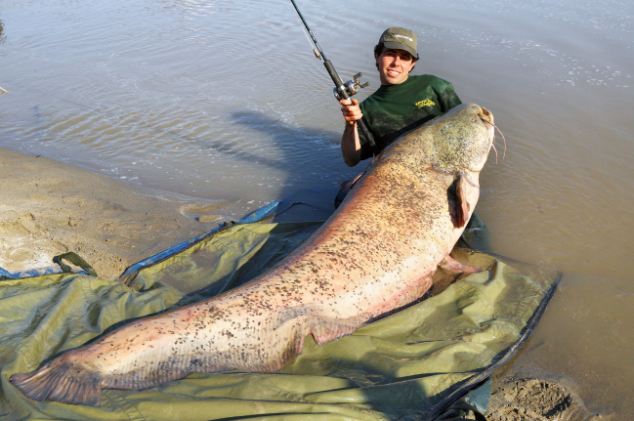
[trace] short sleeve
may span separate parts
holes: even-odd
[[[462,102],[459,97],[456,93],[452,84],[448,82],[441,79],[443,83],[436,89],[442,112],[446,112],[458,105],[460,105]]]

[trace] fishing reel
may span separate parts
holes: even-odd
[[[362,88],[369,86],[369,82],[363,82],[361,79],[362,75],[361,71],[353,76],[353,80],[349,80],[338,87],[333,88],[333,94],[337,100],[345,99],[349,98],[353,96]]]

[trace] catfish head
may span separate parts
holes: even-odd
[[[385,149],[380,160],[408,168],[413,172],[424,171],[430,168],[443,173],[454,174],[479,173],[483,167],[486,161],[493,142],[494,134],[494,118],[492,113],[487,109],[476,104],[463,104],[405,134],[391,145]]]
[[[494,134],[494,116],[489,110],[476,104],[469,104],[456,107],[438,119],[428,129],[431,133],[431,142],[426,146],[433,168],[440,171],[454,174],[477,173],[481,171],[486,161],[493,142]]]
[[[453,181],[447,189],[447,193],[452,221],[455,228],[461,228],[466,225],[474,203],[470,204],[467,193],[471,184],[478,192],[477,175],[482,169],[486,161],[494,140],[494,119],[492,113],[485,108],[474,104],[468,104],[456,108],[445,115],[431,127],[432,132],[432,140],[429,146],[433,169],[453,175]]]
[[[429,171],[445,175],[447,182],[447,195],[453,223],[456,228],[463,227],[468,219],[477,199],[479,191],[478,175],[485,163],[493,143],[494,133],[494,117],[490,111],[476,104],[463,104],[405,134],[385,150],[380,159],[382,164],[396,168],[401,176],[407,173],[412,177],[419,178],[424,185]]]

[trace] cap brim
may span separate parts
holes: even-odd
[[[418,54],[414,49],[410,48],[410,47],[398,42],[393,42],[387,41],[389,42],[384,42],[384,48],[391,49],[395,49],[402,50],[407,52],[413,57],[418,60]]]

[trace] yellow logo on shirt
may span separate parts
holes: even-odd
[[[415,106],[418,108],[428,107],[432,107],[436,105],[436,104],[432,99],[428,98],[425,99],[421,100],[420,100],[415,103]]]

